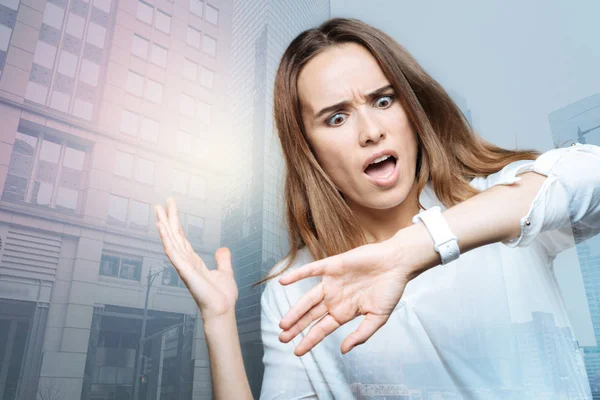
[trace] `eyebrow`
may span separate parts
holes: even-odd
[[[325,114],[335,111],[341,108],[345,108],[352,102],[348,101],[343,101],[324,108],[319,111],[319,112],[315,114],[314,119],[318,119]],[[365,96],[370,100],[372,100],[384,94],[384,92],[388,91],[389,89],[393,89],[393,86],[390,84],[373,91]]]

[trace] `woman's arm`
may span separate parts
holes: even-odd
[[[231,255],[228,249],[222,247],[216,251],[217,270],[209,270],[202,259],[198,256],[185,236],[180,224],[175,201],[168,198],[166,211],[161,205],[154,206],[157,217],[157,226],[164,248],[165,253],[175,267],[179,275],[192,295],[199,308],[204,324],[205,335],[209,354],[214,398],[225,400],[234,399],[247,400],[252,399],[252,395],[243,363],[235,315],[235,306],[238,296],[238,291],[231,265]]]
[[[208,349],[214,398],[217,399],[246,399],[251,400],[252,396],[243,362],[238,333],[235,315],[233,311],[216,318],[204,319],[204,330]]]
[[[519,181],[510,185],[501,185],[495,186],[455,206],[448,209],[442,213],[446,220],[452,232],[457,236],[461,253],[465,253],[480,246],[519,237],[521,232],[521,219],[526,214],[547,177],[532,171],[521,175]],[[396,243],[398,247],[403,249],[406,264],[412,266],[410,273],[411,279],[428,269],[440,264],[439,254],[434,250],[433,241],[426,228],[423,224],[419,223],[400,230],[391,240]]]
[[[550,256],[565,248],[565,244],[550,235],[555,232],[563,233],[572,228],[578,232],[579,240],[600,233],[600,147],[589,145],[579,145],[566,149],[555,149],[542,154],[536,161],[521,164],[510,178],[443,212],[450,228],[459,240],[459,247],[463,253],[484,245],[501,241],[510,247],[525,246],[542,233],[546,235],[544,244]],[[282,284],[287,285],[310,276],[321,276],[322,280],[296,303],[281,320],[280,327],[284,330],[279,339],[288,342],[317,320],[296,348],[296,355],[303,355],[340,326],[360,315],[366,315],[357,330],[345,339],[341,351],[345,353],[370,338],[387,320],[400,299],[407,282],[426,270],[440,264],[440,258],[433,248],[433,241],[423,224],[419,223],[400,230],[390,239],[380,243],[364,245],[341,254],[311,263],[288,273],[279,279]]]

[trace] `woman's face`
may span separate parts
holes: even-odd
[[[418,146],[412,127],[389,82],[373,56],[361,45],[350,43],[330,48],[315,57],[304,66],[298,78],[298,87],[303,119],[308,141],[315,153],[317,160],[343,195],[350,207],[356,206],[377,209],[387,209],[396,206],[405,200],[415,181],[417,153]]]

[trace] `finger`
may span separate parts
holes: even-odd
[[[328,262],[331,262],[331,257],[325,259],[306,264],[286,274],[279,279],[279,282],[283,285],[290,284],[302,279],[313,276],[319,276],[323,274],[324,269]]]
[[[367,314],[356,330],[347,337],[342,344],[341,348],[342,354],[345,354],[351,350],[356,346],[364,343],[378,330],[386,323],[388,316],[385,316],[373,314]]]
[[[217,265],[218,270],[226,272],[233,274],[231,262],[231,253],[229,249],[225,247],[217,249],[215,253],[215,258]]]
[[[279,325],[281,329],[289,329],[305,314],[312,308],[324,299],[324,293],[322,289],[322,283],[319,283],[301,297],[298,301],[286,314],[281,320]]]
[[[160,205],[156,205],[157,213],[159,216],[159,222],[162,227],[166,237],[168,237],[171,241],[175,250],[182,252],[185,250],[180,241],[176,240],[175,236],[172,231],[168,219],[162,206]],[[161,237],[162,239],[162,234]]]
[[[182,267],[181,267],[184,263],[181,262],[180,255],[181,254],[174,244],[172,239],[169,234],[167,226],[161,222],[157,222],[157,227],[159,231],[163,245],[164,251],[167,256],[178,272],[179,274]]]
[[[167,213],[169,226],[174,238],[179,244],[182,248],[186,248],[184,240],[185,236],[179,219],[177,206],[175,200],[171,198],[167,198]]]
[[[300,318],[300,320],[289,329],[284,331],[280,334],[279,339],[281,342],[286,343],[290,341],[294,338],[308,326],[313,322],[323,317],[327,312],[327,308],[324,302],[322,300],[319,304],[312,308]]]
[[[327,336],[336,330],[341,324],[337,322],[331,314],[327,314],[319,321],[314,325],[311,328],[307,334],[296,348],[294,352],[295,356],[301,356],[305,354],[324,339]]]

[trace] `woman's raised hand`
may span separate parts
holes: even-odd
[[[199,308],[204,320],[221,317],[234,312],[235,306],[238,296],[238,291],[231,264],[231,255],[228,248],[219,248],[215,253],[215,258],[217,262],[217,269],[209,270],[203,261],[194,250],[185,236],[178,217],[177,208],[174,200],[169,198],[167,202],[167,210],[157,203],[154,207],[158,220],[156,224],[162,241],[165,253],[192,295]]]
[[[357,345],[362,344],[386,323],[401,297],[408,282],[422,272],[424,267],[430,267],[434,265],[422,255],[430,256],[434,251],[421,251],[423,245],[413,240],[410,235],[398,235],[379,243],[364,245],[343,253],[307,264],[282,276],[278,281],[283,285],[288,285],[310,276],[321,276],[322,280],[309,291],[303,295],[281,320],[280,326],[283,330],[279,337],[282,342],[289,342],[313,322],[319,320],[310,329],[295,350],[295,355],[300,356],[306,353],[339,327],[360,315],[366,316],[355,332],[351,333],[342,343],[341,350],[344,354]],[[433,246],[425,242],[425,248]],[[422,238],[425,233],[416,237]]]

